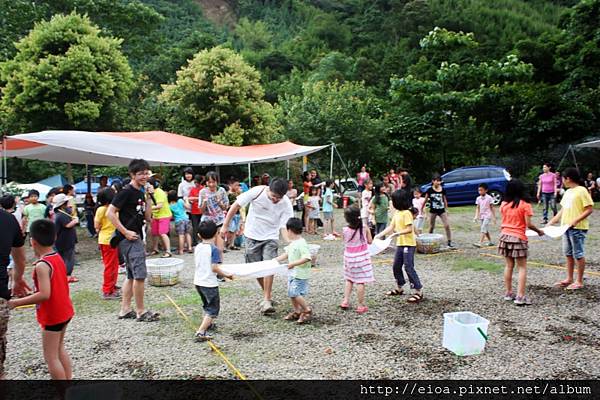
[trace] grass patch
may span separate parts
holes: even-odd
[[[72,293],[71,297],[76,313],[80,315],[87,315],[102,312],[115,312],[118,308],[118,302],[114,301],[108,301],[102,300],[99,292],[94,290],[86,289],[82,289]]]
[[[485,271],[493,273],[500,273],[504,270],[504,265],[494,262],[463,257],[459,257],[454,260],[452,270],[457,271],[469,270],[478,271]]]

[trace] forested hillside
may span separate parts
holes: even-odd
[[[104,129],[163,129],[235,145],[286,139],[305,144],[337,143],[345,162],[354,167],[367,161],[375,171],[402,164],[421,178],[436,170],[474,163],[503,162],[524,173],[539,160],[560,158],[561,144],[600,134],[600,0],[309,0],[170,1],[164,0],[82,0],[38,1],[0,0],[0,106],[2,131],[10,133],[53,128]],[[83,43],[81,34],[100,44],[109,36],[121,40],[114,51],[124,54],[131,70],[120,75],[125,81],[118,96],[98,82],[89,84],[99,88],[85,93],[64,89],[64,81],[83,81],[57,59],[84,61],[70,46]],[[49,96],[39,84],[40,65],[48,65],[55,83]],[[107,104],[96,106],[95,101],[105,95]],[[25,173],[31,173],[21,161],[15,161]],[[50,19],[59,14],[70,16],[66,20]],[[13,44],[29,35],[20,46]],[[98,26],[97,36],[90,28]]]

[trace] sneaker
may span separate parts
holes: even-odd
[[[482,246],[482,244],[478,242],[474,243],[473,242],[473,246],[478,247],[476,248],[481,248]]]
[[[542,225],[545,225],[549,222],[548,221],[547,219],[543,219],[541,222]]]
[[[121,298],[121,294],[120,293],[115,291],[115,292],[108,294],[103,294],[102,297],[105,300],[117,300]]]
[[[275,313],[275,310],[273,306],[271,301],[266,301],[266,300],[261,303],[261,313],[264,315],[271,314]]]
[[[532,305],[532,302],[527,298],[529,297],[525,296],[521,297],[517,296],[514,301],[514,305],[515,304],[518,306]]]
[[[196,332],[195,337],[195,341],[200,342],[202,342],[212,340],[212,335],[207,332]]]
[[[504,295],[504,300],[507,301],[514,301],[515,299],[515,295],[513,293],[509,292]]]
[[[496,245],[492,242],[489,242],[485,245],[489,247],[493,247]]]
[[[448,241],[448,248],[449,248],[453,249],[457,247],[450,241]]]

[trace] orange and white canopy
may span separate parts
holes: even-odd
[[[127,165],[130,160],[136,158],[143,158],[152,165],[204,165],[208,166],[256,163],[286,160],[314,153],[329,146],[303,146],[288,142],[271,144],[236,147],[217,144],[181,135],[160,131],[130,132],[99,132],[56,130],[7,136],[5,145],[6,157],[12,157],[79,164],[102,165],[108,166]]]

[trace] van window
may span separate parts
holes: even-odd
[[[339,183],[342,187],[342,189],[345,193],[345,191],[357,191],[358,189],[358,188],[355,183],[356,182],[350,181],[343,181]]]
[[[450,183],[454,183],[459,182],[464,180],[463,177],[463,171],[453,171],[443,176],[443,183],[447,184]]]
[[[505,176],[503,170],[497,169],[488,169],[487,172],[489,178],[504,178]]]
[[[476,180],[487,179],[487,175],[486,170],[480,169],[470,169],[464,171],[464,180],[467,181]]]

